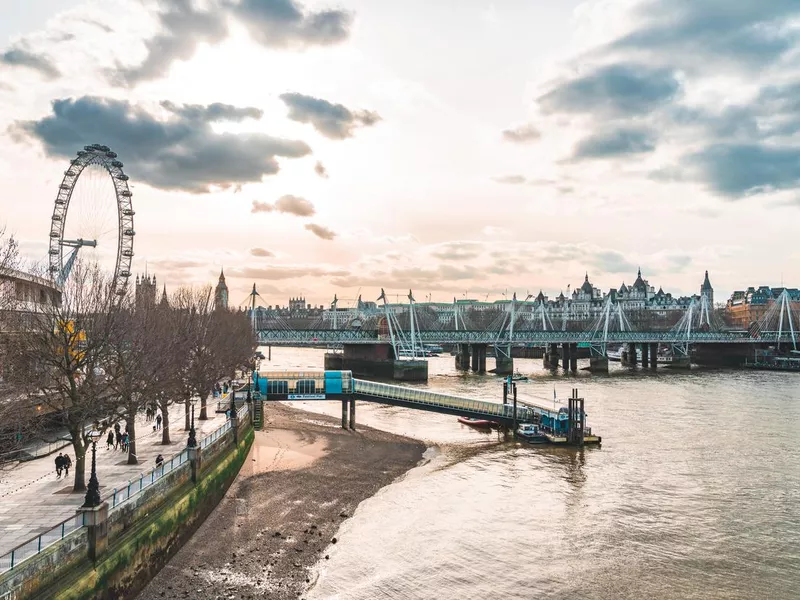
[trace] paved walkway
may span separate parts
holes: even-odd
[[[0,556],[73,515],[84,500],[85,492],[72,493],[73,472],[67,477],[57,478],[54,460],[57,453],[0,470]],[[184,429],[184,405],[175,405],[170,408],[170,430],[172,443],[168,446],[161,445],[161,432],[152,432],[153,422],[146,422],[144,414],[137,418],[137,450],[139,465],[127,465],[127,452],[106,449],[105,435],[97,444],[97,467],[101,498],[126,485],[128,481],[153,468],[157,454],[162,454],[166,461],[185,447],[188,434]],[[208,421],[197,421],[199,406],[195,408],[195,424],[198,442],[207,434],[226,422],[226,415],[215,413],[216,401],[208,400]],[[91,450],[87,454],[86,482],[90,477],[91,455]],[[74,468],[75,458],[71,445],[61,450],[71,456]]]

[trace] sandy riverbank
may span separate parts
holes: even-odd
[[[355,432],[341,430],[336,419],[272,404],[265,412],[268,423],[263,432],[258,432],[250,455],[236,480],[220,504],[191,539],[137,597],[141,600],[188,597],[297,599],[306,591],[313,566],[325,557],[325,550],[333,540],[341,522],[352,514],[360,502],[376,493],[419,462],[425,449],[421,442],[364,427]]]

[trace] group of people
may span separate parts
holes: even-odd
[[[146,407],[146,421],[150,422],[155,420],[155,424],[153,426],[153,431],[161,430],[162,416],[158,410],[156,405],[152,404]]]
[[[69,469],[72,463],[70,457],[66,454],[59,453],[55,460],[55,464],[56,468],[57,478],[61,478],[63,472],[66,478],[69,474]]]
[[[114,450],[120,449],[127,452],[130,441],[130,436],[127,428],[122,433],[119,423],[115,423],[113,431],[110,429],[107,437],[107,450],[116,449]]]

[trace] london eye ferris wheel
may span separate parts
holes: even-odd
[[[131,274],[131,265],[134,254],[133,243],[135,235],[131,192],[128,184],[129,178],[123,171],[123,164],[108,146],[92,143],[77,152],[77,157],[72,159],[59,187],[52,216],[49,237],[49,273],[59,287],[64,285],[80,250],[90,253],[102,269],[113,274],[113,287],[117,295],[124,295],[127,282]]]

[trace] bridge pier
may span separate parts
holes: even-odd
[[[339,353],[327,352],[324,356],[324,370],[344,370],[344,363],[343,354]]]
[[[511,352],[509,347],[509,356],[503,355],[495,346],[495,365],[494,374],[503,375],[513,374],[514,368],[513,358],[510,356]]]
[[[591,356],[589,368],[590,372],[595,373],[608,373],[608,360],[607,356]]]
[[[653,371],[657,369],[658,347],[658,343],[650,343],[650,354],[651,360],[650,367]]]
[[[562,343],[561,359],[562,363],[562,367],[565,372],[569,369],[570,357],[570,343]]]
[[[547,368],[554,369],[558,367],[559,360],[558,345],[552,342],[549,346],[549,352],[547,353],[548,363],[546,366]]]
[[[400,381],[427,381],[428,377],[428,362],[424,360],[395,360],[393,367],[393,379]]]
[[[649,344],[646,343],[641,345],[642,359],[642,368],[649,368]]]
[[[638,362],[638,358],[636,350],[636,343],[627,343],[627,356],[622,358],[626,358],[625,364],[631,366],[636,366]]]
[[[570,346],[570,369],[572,373],[576,373],[577,371],[578,347],[578,343],[572,343],[568,346]]]
[[[455,358],[455,366],[457,370],[468,371],[470,367],[470,344],[457,344],[457,352]]]
[[[472,352],[472,370],[477,373],[482,374],[486,373],[486,364],[487,344],[472,344],[471,350]]]

